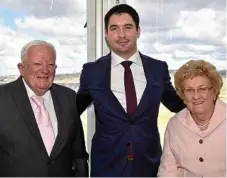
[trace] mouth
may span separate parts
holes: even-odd
[[[197,101],[192,103],[194,104],[192,105],[200,105],[204,103],[203,101]]]
[[[128,44],[129,41],[118,41],[117,43],[122,45],[123,43],[123,45]]]
[[[48,80],[50,78],[48,77],[36,77],[39,79],[44,80]]]

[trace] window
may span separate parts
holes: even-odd
[[[140,16],[141,26],[141,35],[139,41],[139,50],[145,54],[160,60],[166,61],[169,67],[172,79],[173,80],[173,72],[189,60],[192,59],[203,59],[208,61],[215,65],[222,75],[225,83],[226,55],[226,50],[225,46],[226,40],[226,6],[225,1],[218,0],[218,1],[207,0],[191,1],[181,0],[183,1],[171,0],[166,1],[164,0],[145,0],[141,1],[133,0],[126,0],[127,4],[131,5],[136,9]],[[159,128],[161,135],[161,139],[163,140],[164,131],[169,118],[175,114],[170,112],[161,104],[159,116]],[[220,97],[226,101],[226,84],[224,84]]]

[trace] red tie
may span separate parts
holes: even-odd
[[[129,117],[130,121],[131,120],[136,110],[137,105],[137,101],[135,87],[133,79],[132,72],[130,68],[130,65],[133,63],[130,61],[125,61],[121,63],[125,69],[124,74],[124,79],[125,89],[126,99],[127,113]],[[128,160],[133,160],[134,158],[134,156],[132,148],[132,143],[129,143],[129,149]]]
[[[130,65],[133,63],[130,61],[125,61],[121,63],[124,67],[125,68],[124,75],[124,80],[125,88],[126,98],[127,112],[130,119],[132,119],[133,116],[136,110],[137,104],[137,100],[136,96],[135,87],[133,79],[132,72],[130,68]]]

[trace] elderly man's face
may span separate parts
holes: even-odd
[[[22,63],[18,64],[18,67],[21,75],[24,79],[25,81],[34,92],[35,94],[40,96],[44,94],[51,86],[53,82],[55,75],[56,68],[55,59],[55,54],[51,47],[50,47],[46,45],[36,45],[29,48],[29,49],[27,53],[26,58]]]
[[[187,106],[188,109],[194,114],[203,114],[207,112],[211,111],[214,106],[215,95],[213,87],[210,82],[208,78],[205,76],[198,76],[191,79],[188,79],[184,81],[184,86],[183,90],[184,94],[184,101]]]

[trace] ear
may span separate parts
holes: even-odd
[[[107,40],[108,33],[108,29],[105,29],[105,37]]]
[[[138,26],[137,33],[137,38],[141,37],[140,36],[141,30],[140,26]]]
[[[17,68],[18,66],[19,71],[21,76],[24,76],[25,67],[23,63],[18,63]]]

